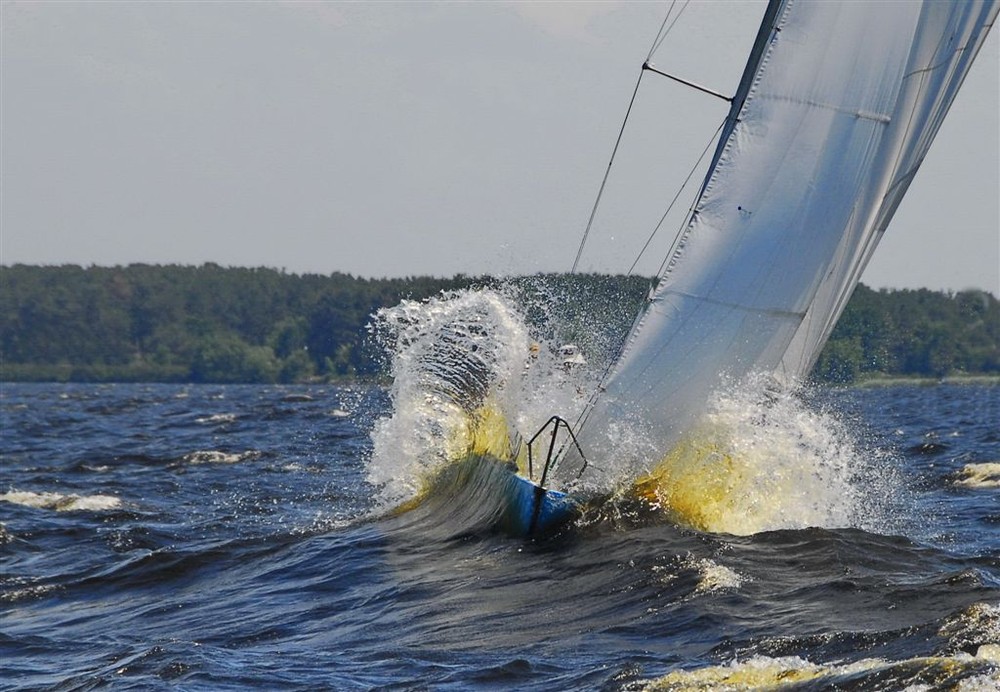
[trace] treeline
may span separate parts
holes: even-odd
[[[297,275],[271,269],[225,268],[210,263],[202,266],[44,267],[17,265],[0,268],[0,380],[220,382],[293,382],[350,377],[372,377],[385,373],[382,350],[370,340],[368,328],[373,311],[408,298],[417,300],[471,286],[503,286],[536,324],[557,324],[562,333],[545,335],[604,351],[626,327],[646,291],[647,279],[596,275],[548,275],[499,281],[490,277],[363,279],[344,274]],[[1000,302],[984,292],[874,291],[862,286],[855,293],[814,371],[816,380],[846,382],[870,374],[921,376],[1000,373]]]
[[[1000,300],[985,291],[938,292],[925,289],[911,290],[876,291],[859,284],[836,326],[813,371],[813,377],[819,381],[846,382],[873,375],[931,377],[939,378],[952,375],[1000,375]]]
[[[297,275],[266,268],[226,268],[213,264],[198,266],[131,265],[126,267],[25,266],[0,267],[0,379],[29,381],[294,382],[380,375],[385,371],[384,352],[370,340],[368,326],[375,311],[405,298],[419,300],[450,290],[501,283],[490,277],[366,279],[339,273],[328,275]],[[546,292],[562,292],[576,299],[585,285],[589,303],[573,308],[579,312],[602,302],[619,306],[622,288],[630,286],[638,297],[645,280],[595,276],[553,276],[544,281]],[[537,281],[532,276],[509,283],[506,290],[541,321],[544,310],[530,285]]]

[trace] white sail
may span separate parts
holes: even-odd
[[[621,457],[620,438],[641,439],[643,444],[629,451],[634,470],[655,465],[703,410],[712,390],[756,371],[794,380],[808,373],[930,145],[1000,7],[1000,0],[872,2],[775,1],[770,4],[693,216],[676,242],[659,283],[629,336],[621,356],[581,424],[577,437],[595,458]]]

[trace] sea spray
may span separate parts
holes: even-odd
[[[527,333],[515,309],[500,294],[492,291],[464,291],[448,293],[423,301],[406,301],[378,312],[372,331],[391,354],[392,391],[392,415],[377,422],[373,431],[374,449],[368,476],[371,483],[381,488],[385,503],[399,502],[417,493],[430,470],[462,454],[469,444],[469,415],[489,397],[502,408],[518,372],[524,369],[529,347]]]
[[[743,535],[781,529],[857,527],[875,531],[888,531],[891,520],[888,505],[901,487],[887,459],[861,447],[853,432],[833,413],[808,406],[794,389],[779,389],[769,378],[753,377],[712,397],[708,411],[654,470],[635,483],[638,494],[659,505],[671,520],[703,530]]]
[[[596,299],[542,277],[515,279],[494,288],[447,292],[423,301],[406,301],[377,313],[370,330],[390,356],[392,413],[373,427],[374,452],[369,468],[369,481],[381,489],[383,503],[393,504],[417,494],[430,472],[444,462],[461,457],[473,447],[476,424],[486,415],[497,433],[527,441],[553,414],[575,421],[594,390],[623,329],[621,315],[625,310],[615,293],[601,292],[602,302],[590,311],[583,308]]]
[[[378,313],[372,330],[391,355],[392,412],[373,426],[374,451],[368,470],[368,481],[380,489],[382,504],[394,505],[413,497],[425,486],[431,472],[477,448],[477,428],[489,427],[491,435],[504,441],[530,438],[552,414],[575,422],[598,383],[612,339],[595,334],[588,352],[567,351],[566,335],[579,332],[579,325],[566,327],[564,295],[526,290],[522,284],[517,291],[485,289],[451,292],[423,301],[406,301]],[[614,423],[614,453],[601,458],[589,457],[586,477],[572,486],[593,495],[613,493],[641,497],[660,508],[667,520],[707,531],[747,534],[776,529],[857,527],[882,532],[891,531],[888,505],[899,492],[890,462],[869,449],[839,416],[803,399],[801,390],[783,389],[770,378],[757,375],[726,387],[712,395],[701,418],[654,470],[635,469],[629,460],[649,455],[645,438],[625,414]],[[504,457],[507,447],[492,441],[484,446],[493,454]],[[554,488],[567,489],[569,479],[555,474]]]

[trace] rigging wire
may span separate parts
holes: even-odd
[[[658,50],[691,1],[686,0],[671,21],[671,17],[678,0],[673,0],[642,67],[606,171],[600,187],[573,265],[572,272],[576,271],[585,246],[618,149],[644,73],[650,71],[679,81],[683,84],[730,101],[733,100],[719,94],[654,69],[650,64],[653,54]],[[672,200],[626,274],[630,276],[693,176],[725,126],[725,119],[713,134]],[[576,426],[579,430],[587,421],[614,365],[625,350],[635,326],[619,342],[615,356],[609,359],[597,385],[591,393],[583,409],[576,418]],[[651,299],[657,280],[667,265],[669,258],[674,255],[685,226],[690,222],[697,199],[695,199],[682,222],[668,254],[651,282],[648,304]],[[640,311],[637,321],[643,317]]]
[[[690,3],[690,0],[686,0],[669,26],[667,28],[667,23],[674,8],[678,0],[673,0],[658,34],[646,57],[646,62],[650,62],[654,53],[658,50],[681,16]]]
[[[608,180],[613,163],[623,136],[628,119],[634,105],[645,69],[642,69],[639,75],[624,119],[620,128],[614,148],[593,206],[570,273],[576,273],[583,252]]]
[[[685,188],[699,168],[705,157],[723,128],[724,120],[709,139],[701,154],[667,208],[628,271],[627,276],[631,275],[655,236],[662,226]],[[614,365],[623,354],[633,330],[631,329],[623,334],[613,355],[606,363],[598,384],[588,399],[583,410],[576,420],[576,429],[580,429],[586,422],[601,391]],[[655,275],[650,282],[647,305],[650,301],[658,279],[663,273],[669,259],[675,254],[677,245],[685,227],[689,223],[697,198],[692,204],[681,223],[670,249]],[[637,320],[641,319],[641,313]]]
[[[644,244],[627,272],[630,277],[656,235],[660,230],[681,195],[696,172],[721,131],[724,123],[721,123],[711,137],[694,165],[691,169],[665,211]],[[672,256],[674,249],[673,245],[667,257]],[[683,222],[680,229],[683,229]],[[662,264],[661,270],[658,274],[662,272]]]
[[[673,0],[661,26],[643,64],[618,135],[607,167],[594,203],[571,269],[571,273],[576,273],[589,236],[616,156],[630,115],[637,97],[643,74],[650,69],[649,64],[650,59],[669,34],[688,5],[691,0],[686,0],[677,13],[672,22],[668,23],[678,0]]]

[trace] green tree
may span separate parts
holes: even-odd
[[[279,370],[279,366],[271,350],[265,347],[257,347],[249,345],[234,334],[212,334],[204,338],[195,349],[190,375],[193,382],[234,383],[270,383],[276,381]]]

